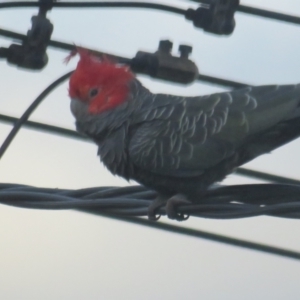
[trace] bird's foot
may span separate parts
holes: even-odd
[[[190,216],[182,213],[178,213],[177,211],[177,207],[180,205],[189,204],[191,203],[187,198],[185,195],[180,194],[176,194],[167,200],[166,207],[166,211],[168,218],[177,220],[178,221],[183,221],[188,219],[189,217]]]
[[[188,204],[192,203],[183,195],[181,194],[177,194],[169,198],[159,195],[148,208],[148,219],[153,221],[157,221],[160,217],[162,215],[158,214],[158,212],[161,207],[165,205],[166,213],[168,217],[168,218],[173,219],[179,221],[188,220],[189,216],[182,213],[178,213],[176,208],[180,205]]]
[[[167,200],[167,198],[160,195],[152,202],[152,203],[148,208],[148,219],[152,221],[158,221],[161,216],[162,215],[158,214],[159,209],[166,204]]]

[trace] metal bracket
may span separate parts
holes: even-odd
[[[26,39],[24,39],[22,44],[12,44],[4,51],[2,47],[2,53],[5,53],[8,62],[23,68],[36,70],[41,69],[46,66],[48,61],[48,57],[46,52],[48,44],[50,40],[53,30],[53,25],[46,17],[47,12],[52,8],[53,2],[57,0],[40,0],[40,6],[38,15],[32,17],[31,21],[32,23],[32,27],[27,33]]]
[[[158,50],[154,53],[139,51],[136,55],[132,60],[130,66],[133,71],[143,73],[151,76],[152,77],[184,84],[193,82],[197,77],[199,73],[196,64],[188,58],[189,55],[192,51],[192,47],[187,45],[180,45],[179,47],[180,57],[173,56],[171,52],[173,45],[171,41],[167,40],[160,41]]]
[[[239,0],[211,0],[208,8],[200,7],[196,10],[192,9],[188,9],[186,13],[186,19],[193,21],[195,27],[201,28],[208,32],[221,35],[228,35],[232,33],[235,27],[234,13],[239,5]]]

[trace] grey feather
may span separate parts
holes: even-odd
[[[125,103],[114,109],[97,115],[91,115],[83,104],[76,100],[72,101],[71,108],[76,118],[78,130],[91,137],[99,146],[99,154],[103,162],[113,174],[136,180],[147,186],[160,190],[172,192],[190,192],[203,189],[214,182],[222,179],[236,167],[297,137],[300,133],[300,128],[291,130],[295,119],[300,125],[299,115],[300,85],[250,87],[234,91],[196,97],[183,97],[160,94],[153,95],[138,82],[134,80],[130,85],[131,92],[130,96]]]

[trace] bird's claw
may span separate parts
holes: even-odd
[[[161,201],[161,198],[157,198],[148,208],[148,219],[152,221],[158,221],[162,215],[158,214],[159,209],[165,204]]]
[[[190,204],[190,203],[184,195],[178,194],[168,199],[166,206],[166,211],[168,218],[173,219],[179,221],[184,221],[188,219],[189,217],[189,215],[183,213],[179,213],[177,212],[177,208],[179,205]]]
[[[160,196],[155,199],[152,204],[148,207],[148,219],[152,221],[156,221],[160,219],[161,215],[159,214],[158,213],[159,209],[166,204],[166,213],[169,219],[171,219],[179,221],[184,221],[188,219],[189,215],[182,213],[178,213],[176,208],[180,205],[188,204],[190,203],[184,195],[178,194],[177,194],[168,199],[165,197]]]
[[[160,219],[161,215],[156,213],[157,212],[155,211],[159,209],[154,210],[149,210],[148,208],[148,219],[151,221],[158,221]]]
[[[177,212],[176,216],[172,216],[172,218],[169,214],[168,216],[171,220],[172,219],[179,221],[184,221],[188,219],[189,219],[189,215],[188,214],[178,213]]]

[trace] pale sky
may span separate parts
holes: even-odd
[[[21,209],[0,205],[0,299],[14,300],[63,299],[77,300],[84,299],[195,299],[216,300],[220,299],[243,300],[261,299],[286,300],[300,300],[299,280],[300,276],[300,265],[297,261],[199,239],[174,234],[73,211],[50,211]],[[53,39],[67,42],[127,57],[133,57],[138,50],[153,52],[161,39],[171,39],[174,43],[173,54],[178,53],[178,44],[188,44],[193,46],[192,58],[198,66],[201,73],[257,85],[276,83],[281,84],[300,82],[300,26],[237,13],[235,32],[229,37],[214,36],[196,28],[181,16],[152,10],[138,9],[53,9],[48,17],[54,25]],[[75,189],[96,186],[125,186],[127,182],[110,174],[100,163],[95,145],[26,129],[22,129],[0,162],[0,182],[15,183],[43,187]],[[67,66],[62,63],[68,52],[48,48],[49,62],[44,70],[37,72],[18,69],[1,60],[0,113],[18,117],[41,91],[56,79],[76,66],[76,59]],[[160,221],[290,249],[300,252],[300,238],[299,221],[267,217],[257,217],[241,220],[211,220],[192,218],[183,223],[171,222],[164,217]],[[247,164],[249,168],[300,179],[299,140]],[[33,114],[31,120],[74,129],[74,119],[69,110],[69,101],[66,82],[49,96]],[[140,76],[141,81],[152,91],[184,95],[201,95],[226,89],[220,87],[197,83],[187,86],[176,85]],[[30,27],[30,20],[38,9],[0,9],[0,27],[25,34]],[[300,0],[248,0],[241,3],[300,16]],[[185,8],[198,6],[189,1],[154,1]],[[231,175],[225,183],[230,184],[255,181]],[[0,140],[4,140],[11,127],[0,123]],[[0,47],[8,47],[14,41],[0,38]]]

